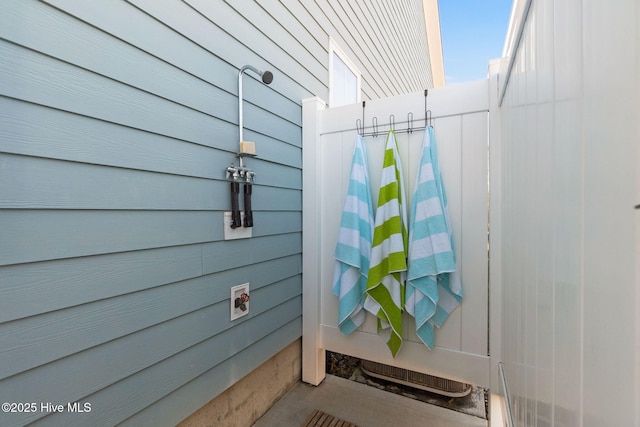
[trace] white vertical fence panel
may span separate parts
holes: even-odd
[[[453,115],[436,120],[435,125],[439,159],[448,200],[449,212],[454,234],[454,243],[456,250],[457,269],[462,272],[463,247],[462,242],[463,215],[462,211],[463,201],[462,191],[463,187],[462,158],[463,135],[462,130],[462,115]],[[455,310],[436,334],[435,346],[462,351],[461,343],[462,331],[462,312],[466,311],[468,307],[473,305],[473,301],[467,299],[465,294],[462,306]],[[467,278],[462,278],[464,294],[467,293]]]
[[[320,326],[304,329],[317,332],[319,338],[303,336],[303,341],[309,344],[308,352],[317,353],[310,347],[318,343],[319,351],[329,350],[399,367],[489,387],[488,329],[487,224],[487,148],[488,82],[481,81],[447,88],[429,90],[428,107],[432,114],[441,167],[448,198],[457,253],[465,294],[462,305],[455,310],[445,324],[436,334],[435,348],[431,351],[416,338],[414,319],[405,314],[404,330],[405,342],[396,358],[392,357],[384,341],[377,335],[375,318],[369,314],[364,325],[350,336],[343,336],[337,327],[337,297],[332,294],[333,257],[356,136],[356,119],[362,119],[362,105],[347,106],[317,111],[318,134],[316,142],[304,140],[304,150],[318,155],[317,159],[307,154],[304,161],[317,162],[316,176],[306,176],[312,172],[304,165],[304,198],[318,201],[317,205],[305,205],[305,209],[316,208],[312,215],[318,222],[317,234],[305,235],[305,251],[316,250],[318,263],[315,270],[305,270],[305,299],[320,298],[319,304],[309,303],[304,307],[319,308],[320,314],[303,313],[305,323],[309,321],[320,322]],[[381,135],[365,137],[374,205],[376,201],[390,114],[395,116],[396,130],[407,128],[407,113],[412,112],[414,117],[413,127],[424,127],[424,93],[415,93],[381,100],[367,101],[364,113],[366,132],[371,132],[371,117],[377,116]],[[397,133],[398,147],[402,160],[409,207],[425,131],[419,130],[412,133]],[[306,366],[303,358],[303,380],[308,369],[316,380],[321,377],[316,373],[325,367]],[[306,293],[316,285],[321,289]]]
[[[501,184],[501,236],[494,236],[492,216],[492,237],[502,238],[501,273],[504,280],[502,354],[506,385],[514,421],[516,425],[640,425],[640,305],[638,228],[640,212],[632,208],[637,205],[640,127],[637,120],[640,115],[640,8],[637,0],[599,1],[570,0],[562,2],[542,0],[530,2],[530,12],[513,18],[524,31],[517,50],[510,51],[508,63],[513,65],[510,75],[499,74],[505,88],[500,110],[502,179]]]
[[[321,223],[318,211],[322,186],[322,178],[319,158],[320,146],[317,142],[319,113],[324,107],[324,103],[318,98],[310,98],[303,101],[303,143],[305,147],[303,151],[304,177],[304,185],[315,191],[304,191],[303,196],[303,321],[303,336],[302,363],[305,368],[302,373],[302,381],[317,385],[324,379],[325,375],[324,365],[325,361],[325,355],[320,338],[320,292],[323,287],[319,284],[320,254],[318,250],[321,234]]]
[[[502,171],[504,166],[501,161],[502,145],[502,140],[500,132],[501,122],[498,105],[499,99],[499,85],[498,72],[506,61],[502,59],[491,61],[489,71],[489,100],[490,104],[489,123],[490,145],[489,156],[489,170],[490,228],[489,297],[490,304],[489,325],[489,351],[491,362],[491,388],[493,394],[502,394],[499,373],[500,369],[499,364],[502,360],[503,310],[502,273],[502,260],[503,256],[502,233],[503,215],[501,206],[503,198],[502,189]]]
[[[487,258],[488,230],[488,171],[487,167],[488,157],[488,118],[486,113],[475,113],[462,116],[462,150],[461,154],[462,188],[460,192],[462,204],[461,218],[462,217],[460,261],[461,274],[464,279],[464,299],[468,304],[462,309],[461,347],[462,351],[477,354],[488,354],[488,325],[476,320],[488,318],[488,263]],[[465,320],[465,315],[471,315],[473,319]]]

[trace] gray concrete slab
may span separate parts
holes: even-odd
[[[441,427],[486,427],[488,424],[486,420],[425,403],[331,375],[327,375],[326,379],[317,387],[302,383],[298,383],[290,390],[264,415],[255,423],[253,427],[299,427],[314,409],[318,409],[331,415],[356,424],[361,427],[409,427],[418,426]]]

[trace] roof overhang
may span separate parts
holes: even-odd
[[[425,19],[425,23],[432,75],[434,87],[441,87],[445,86],[445,79],[443,55],[441,34],[438,4],[438,0],[423,0],[423,7]]]

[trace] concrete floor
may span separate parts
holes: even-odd
[[[356,424],[360,427],[402,427],[406,426],[453,427],[488,427],[487,421],[474,416],[464,414],[377,389],[366,385],[331,375],[327,375],[326,379],[317,387],[302,383],[298,383],[290,390],[264,415],[255,423],[253,427],[299,427],[313,410],[317,409],[346,421]]]

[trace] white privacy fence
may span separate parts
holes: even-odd
[[[303,101],[303,381],[315,384],[321,382],[325,374],[325,349],[393,366],[488,387],[490,382],[489,351],[488,212],[488,154],[489,112],[488,80],[445,88],[429,90],[427,99],[432,118],[455,241],[457,262],[463,284],[464,296],[462,303],[436,333],[435,348],[431,351],[416,337],[413,318],[404,313],[404,344],[394,359],[383,339],[378,336],[375,317],[369,313],[363,327],[348,336],[342,335],[337,325],[338,300],[332,291],[335,248],[356,136],[356,120],[363,117],[362,104],[326,109],[318,97]],[[376,204],[385,142],[390,120],[395,121],[409,207],[422,147],[425,103],[424,93],[418,93],[367,102],[364,112],[365,132],[371,133],[373,117],[377,118],[379,136],[365,136],[374,207]],[[417,129],[410,133],[401,132],[411,126]],[[408,113],[413,114],[413,123],[408,123]]]

